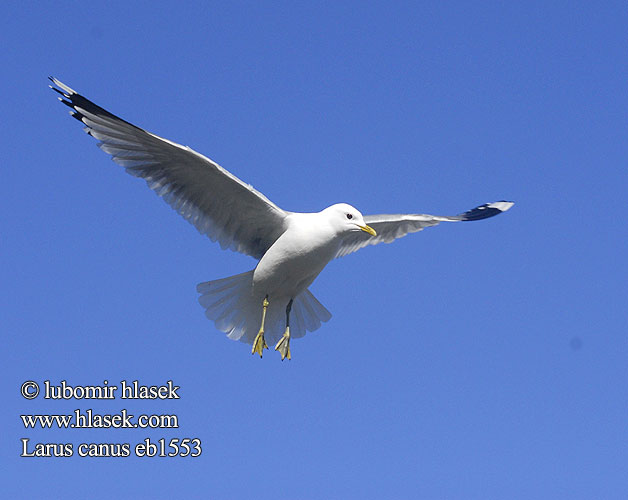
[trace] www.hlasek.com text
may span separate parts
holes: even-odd
[[[169,414],[164,414],[160,415],[156,414],[148,415],[143,414],[135,418],[133,414],[129,414],[126,409],[122,409],[120,413],[114,414],[95,414],[92,409],[88,409],[83,412],[77,408],[72,414],[56,415],[19,415],[25,428],[57,428],[61,429],[68,428],[98,428],[102,429],[113,428],[117,429],[122,428],[179,428],[177,415]]]

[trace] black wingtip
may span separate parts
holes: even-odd
[[[48,76],[49,80],[54,84],[48,86],[63,97],[59,99],[63,104],[73,109],[72,117],[83,123],[84,116],[83,111],[93,115],[115,120],[122,122],[135,128],[139,128],[132,124],[111,113],[87,99],[68,86],[52,76]]]
[[[468,221],[480,220],[492,217],[508,210],[514,205],[514,202],[502,200],[497,202],[489,203],[479,206],[461,214],[458,216],[459,220]]]

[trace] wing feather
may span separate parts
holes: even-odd
[[[352,232],[345,237],[335,257],[341,257],[356,251],[368,245],[373,245],[381,243],[389,243],[408,234],[420,231],[424,228],[437,225],[441,222],[452,222],[480,220],[495,216],[511,208],[515,203],[504,201],[481,205],[461,214],[454,216],[440,216],[424,214],[394,214],[368,215],[364,216],[365,223],[374,229],[378,235],[374,237],[364,232]]]
[[[260,258],[284,231],[287,213],[269,200],[262,194],[208,158],[189,148],[160,137],[121,119],[88,100],[61,82],[51,77],[50,79],[57,88],[50,86],[53,90],[62,95],[61,102],[73,109],[72,116],[84,124],[86,132],[99,141],[98,146],[131,175],[144,179],[149,187],[182,216],[213,241],[218,241],[222,247]]]

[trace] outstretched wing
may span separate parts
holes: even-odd
[[[365,223],[376,231],[377,235],[374,237],[364,232],[353,232],[348,234],[343,241],[336,257],[344,256],[368,245],[374,245],[380,243],[389,243],[408,234],[420,231],[424,228],[437,225],[441,222],[451,222],[481,220],[497,215],[511,208],[514,203],[505,201],[501,201],[482,205],[456,216],[439,216],[424,214],[369,215],[364,216]]]
[[[223,249],[228,248],[260,259],[266,251],[285,230],[285,218],[287,214],[263,195],[211,160],[189,148],[160,137],[120,119],[77,93],[72,89],[56,79],[49,77],[56,87],[49,86],[63,96],[60,101],[74,110],[70,114],[85,125],[85,131],[99,141],[98,146],[107,153],[130,174],[144,179],[149,187],[153,190],[202,233],[207,235],[212,241],[218,241]]]

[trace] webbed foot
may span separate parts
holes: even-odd
[[[268,349],[268,346],[265,340],[264,335],[264,331],[260,329],[260,331],[255,338],[252,349],[252,354],[258,353],[261,359],[263,353],[263,349]]]
[[[285,332],[282,337],[276,345],[275,350],[279,351],[282,357],[282,361],[286,358],[290,360],[291,358],[290,347],[289,349],[290,334],[289,327],[287,327]]]

